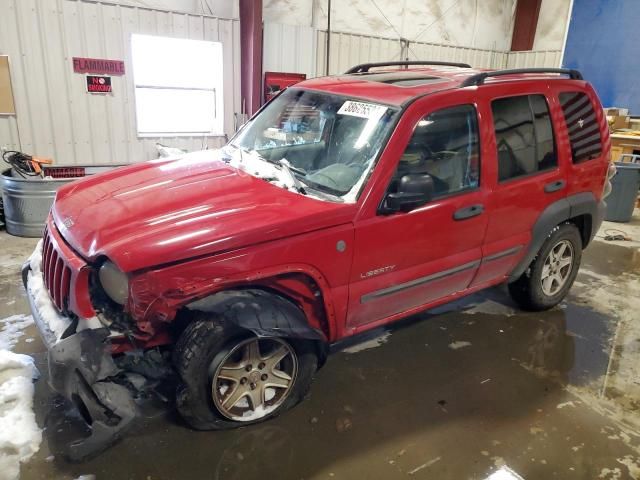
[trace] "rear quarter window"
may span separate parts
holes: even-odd
[[[562,92],[559,96],[561,106],[568,132],[572,155],[573,163],[579,163],[600,157],[602,153],[602,143],[600,130],[596,115],[592,102],[586,94],[582,92]]]

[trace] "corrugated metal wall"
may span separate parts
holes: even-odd
[[[408,57],[412,60],[423,59],[460,62],[468,63],[474,67],[485,68],[550,67],[557,67],[560,63],[560,51],[528,52],[508,52],[430,43],[414,42],[409,45]],[[362,63],[389,60],[400,60],[402,52],[400,41],[391,39],[337,32],[332,32],[331,37],[330,74],[340,73],[357,64]],[[317,31],[317,42],[316,71],[317,75],[324,75],[326,58],[326,31]],[[265,51],[273,44],[265,42]],[[288,38],[282,37],[284,42],[291,42]],[[271,26],[272,30],[280,26]]]
[[[316,76],[316,59],[314,53],[316,49],[316,32],[314,28],[310,27],[265,23],[263,29],[263,71],[303,73],[309,78]]]
[[[483,49],[476,49],[465,47],[460,47],[427,43],[411,43],[409,47],[409,56],[410,60],[428,59],[430,60],[460,62],[466,63],[474,67],[483,68],[495,68],[503,63],[506,53]]]
[[[399,60],[401,52],[399,41],[385,38],[337,32],[331,32],[329,75],[342,73],[352,66],[362,63],[370,62]],[[326,44],[327,32],[318,30],[317,36],[316,71],[318,76],[325,74],[326,54]]]
[[[133,72],[130,51],[130,35],[137,33],[222,42],[224,52],[225,130],[228,135],[234,131],[234,112],[240,112],[240,45],[238,20],[216,18],[209,16],[167,12],[155,9],[113,4],[107,1],[79,0],[0,0],[0,54],[9,54],[18,116],[0,116],[0,146],[54,158],[58,164],[92,164],[129,163],[156,157],[155,146],[156,141],[189,150],[218,146],[225,140],[218,138],[186,137],[162,138],[138,138],[136,130]],[[310,77],[324,74],[325,62],[326,32],[310,28],[267,23],[264,27],[264,71],[304,72]],[[495,68],[533,66],[559,66],[560,51],[510,53],[427,43],[410,43],[409,58],[459,61],[480,67]],[[386,38],[335,32],[331,35],[330,73],[339,73],[358,63],[400,59],[401,46],[399,41]],[[85,77],[72,71],[71,59],[75,56],[125,60],[126,76],[113,78],[114,93],[110,95],[90,95],[85,92]]]
[[[561,57],[561,51],[557,50],[552,51],[535,51],[513,52],[508,52],[506,67],[509,68],[546,67],[560,67]]]
[[[229,134],[233,132],[234,112],[240,112],[240,45],[238,21],[199,15],[184,14],[84,0],[0,0],[0,54],[8,54],[10,58],[17,117],[0,116],[0,145],[42,156],[53,157],[57,164],[93,164],[130,163],[156,157],[155,141],[190,150],[201,149],[204,144],[202,137],[153,138],[138,138],[136,133],[135,106],[130,44],[130,34],[137,33],[222,42],[224,55],[225,131]],[[126,75],[112,78],[114,94],[109,95],[87,95],[84,75],[73,73],[71,60],[74,56],[125,60]],[[217,147],[224,141],[220,138],[207,138],[206,144]]]

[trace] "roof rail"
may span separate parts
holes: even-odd
[[[381,62],[360,64],[353,67],[346,71],[345,74],[362,73],[367,73],[370,68],[392,66],[408,66],[417,65],[428,66],[450,66],[464,68],[471,68],[470,64],[453,62],[435,61],[396,61],[394,62]]]
[[[582,74],[577,70],[573,69],[555,68],[523,68],[519,69],[509,69],[484,72],[466,78],[460,85],[460,87],[475,86],[483,85],[486,78],[519,74],[536,73],[555,73],[567,75],[573,80],[582,80],[583,78]]]

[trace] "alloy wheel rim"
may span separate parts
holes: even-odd
[[[547,256],[543,265],[541,277],[541,285],[544,294],[548,296],[556,295],[564,286],[567,282],[570,276],[573,267],[574,249],[572,244],[567,240],[561,240],[552,248]]]
[[[212,399],[219,412],[228,419],[243,422],[255,421],[268,415],[278,408],[288,396],[297,376],[298,368],[297,357],[292,347],[284,340],[272,338],[251,338],[241,342],[232,349],[220,363],[213,376],[211,386]]]

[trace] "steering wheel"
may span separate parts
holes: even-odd
[[[366,165],[368,161],[369,160],[365,158],[363,162],[351,162],[345,165],[349,168],[355,169],[360,173],[362,173],[366,167]]]
[[[339,189],[339,186],[335,179],[330,176],[320,172],[316,172],[312,175],[314,175],[314,177],[321,177],[329,180],[333,185],[337,189]]]
[[[436,158],[440,159],[444,159],[448,157],[449,156],[453,156],[457,154],[458,153],[457,151],[447,150],[440,150],[442,151],[432,152],[432,155]]]

